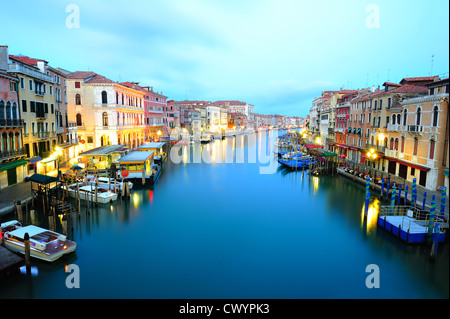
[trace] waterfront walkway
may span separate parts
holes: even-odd
[[[23,202],[26,200],[32,200],[31,186],[31,182],[23,182],[8,187],[0,190],[0,216],[8,213],[14,210],[14,200]]]
[[[435,195],[436,206],[436,210],[440,212],[442,191],[439,190],[435,191],[431,191],[417,184],[416,183],[417,197],[417,206],[422,208],[424,195],[425,191],[427,193],[426,204],[426,208],[430,209],[432,196]],[[391,176],[391,186],[394,181],[397,185],[402,184],[402,198],[405,193],[405,180],[397,176]],[[361,178],[346,172],[341,168],[337,169],[340,174],[358,181],[363,184],[367,182]],[[412,182],[407,181],[406,184],[408,187],[408,200],[411,200],[412,194]],[[449,211],[449,197],[448,195],[449,191],[447,190],[446,202],[445,207],[445,213],[448,217]],[[381,195],[381,185],[377,185],[380,186],[376,191],[377,192],[375,195]],[[384,197],[386,197],[386,185],[385,183],[384,193]]]

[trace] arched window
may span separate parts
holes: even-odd
[[[438,106],[435,106],[433,110],[433,117],[432,126],[435,127],[438,125],[438,115],[439,109],[438,111]]]
[[[0,101],[0,119],[4,119],[5,118],[5,114],[4,103],[3,101]]]
[[[429,157],[430,159],[434,159],[435,147],[435,140],[430,140],[430,152]]]
[[[102,91],[101,96],[102,94],[102,104],[106,104],[108,103],[107,98],[107,93],[106,91]]]
[[[116,104],[119,104],[119,95],[116,91]]]
[[[405,142],[405,138],[403,135],[401,138],[401,152],[404,152]]]
[[[16,103],[14,102],[13,101],[12,108],[12,117],[13,119],[17,119],[19,118],[18,113],[18,108]]]
[[[124,105],[124,95],[122,93],[122,105]]]
[[[406,126],[407,124],[407,110],[405,109],[403,113],[404,113],[403,121],[403,125]]]
[[[397,138],[396,137],[395,141],[394,145],[395,143],[394,148],[397,152],[398,150],[398,145],[399,147],[398,143],[399,145],[399,139]]]
[[[392,117],[392,124],[395,125],[396,123],[396,117],[394,114]]]
[[[6,104],[6,118],[9,119],[11,118],[11,105],[9,101]]]
[[[102,117],[103,126],[108,126],[108,116],[107,112],[103,112]]]
[[[397,114],[397,122],[399,126],[401,123],[401,115],[399,114]]]
[[[417,110],[416,117],[416,125],[420,125],[421,121],[421,109],[420,106]]]
[[[392,150],[394,149],[394,140],[392,137],[390,140],[390,144],[389,149]]]
[[[75,105],[81,105],[81,96],[80,94],[76,94],[75,97]]]
[[[82,122],[82,116],[79,112],[76,116],[76,120],[77,126],[81,126],[83,125]]]

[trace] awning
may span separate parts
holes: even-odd
[[[17,160],[1,164],[0,165],[0,172],[4,171],[21,166],[26,165],[27,163],[27,161],[23,159],[19,160]]]
[[[355,135],[356,131],[356,128],[353,128],[353,132]]]
[[[336,156],[338,155],[334,152],[325,152],[327,153],[323,153],[322,156],[327,157],[331,157]]]
[[[44,158],[40,157],[34,157],[28,160],[28,161],[32,164],[36,163],[42,160]]]
[[[306,144],[305,147],[309,149],[314,148],[323,148],[325,147],[321,145],[311,144]]]
[[[350,148],[346,145],[344,145],[336,143],[335,146],[336,146],[347,149]]]
[[[59,181],[59,178],[45,175],[41,174],[33,174],[30,178],[29,176],[29,181],[43,185],[45,185]]]
[[[431,168],[423,166],[416,164],[411,163],[394,158],[388,158],[389,161],[393,161],[398,163],[401,164],[426,172],[430,170]]]
[[[348,129],[348,133],[351,133],[352,128],[350,126]]]
[[[361,132],[361,128],[358,128],[357,133],[358,134],[362,133]]]

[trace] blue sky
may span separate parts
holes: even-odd
[[[398,82],[405,77],[449,73],[449,1],[390,1],[366,0],[344,1],[237,0],[225,1],[202,0],[127,1],[109,0],[39,0],[2,3],[0,14],[0,44],[9,45],[9,53],[45,59],[54,67],[60,67],[73,71],[94,71],[116,81],[134,81],[150,86],[172,99],[220,100],[228,99],[245,101],[255,106],[255,112],[266,114],[282,114],[296,116],[307,116],[313,98],[321,95],[322,90],[350,89],[382,85],[385,81]],[[79,28],[68,28],[65,21],[72,12],[65,12],[70,3],[79,7]]]

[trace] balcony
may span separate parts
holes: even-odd
[[[399,151],[397,150],[390,150],[386,149],[385,155],[389,157],[396,158],[398,158]]]
[[[423,126],[419,125],[408,125],[407,128],[407,132],[414,133],[422,133],[423,131]]]
[[[45,139],[50,137],[50,132],[46,132],[40,131],[42,132],[34,132],[32,133],[33,137],[37,138],[38,139]]]
[[[64,133],[64,127],[56,127],[56,134],[60,134]]]
[[[40,96],[44,96],[44,92],[39,90],[35,90],[35,95]]]
[[[377,145],[367,144],[366,147],[368,149],[372,149],[372,148],[377,151],[380,152],[385,153],[386,149],[386,146]]]
[[[24,74],[40,80],[48,82],[53,83],[53,77],[45,74],[41,72],[33,67],[23,65],[15,63],[13,64],[9,64],[7,69],[11,72],[15,72]]]
[[[21,119],[0,119],[0,127],[4,128],[5,127],[23,127],[24,123],[25,122]]]
[[[25,148],[23,148],[18,150],[14,150],[4,151],[0,152],[0,159],[4,159],[13,157],[26,156],[27,154],[27,152]]]
[[[398,132],[400,128],[400,125],[398,124],[387,124],[387,131],[391,131]]]

